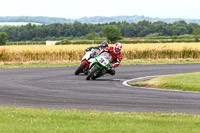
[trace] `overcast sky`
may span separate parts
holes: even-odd
[[[173,18],[185,18],[200,19],[200,0],[1,0],[0,5],[1,3],[0,12],[0,16],[47,16],[52,17],[75,18],[85,17],[98,16],[115,16],[126,15],[130,16],[137,15],[143,15],[147,17]]]

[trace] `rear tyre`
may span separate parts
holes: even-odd
[[[88,75],[88,70],[87,68],[84,72],[85,75]]]
[[[76,72],[75,70],[75,75],[77,75],[81,73],[87,64],[84,62],[77,68]]]
[[[91,79],[94,80],[96,79],[96,76],[92,76]]]
[[[88,80],[93,76],[95,72],[97,72],[99,68],[98,68],[96,65],[88,75],[86,78],[86,80]]]

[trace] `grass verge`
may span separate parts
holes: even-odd
[[[63,63],[55,64],[51,64],[45,63],[47,64],[42,63],[36,64],[32,63],[34,64],[10,64],[0,65],[0,68],[20,68],[35,67],[57,67],[72,66],[78,66],[79,65],[78,61],[77,63]]]
[[[0,133],[14,133],[21,132],[19,133],[44,132],[49,132],[47,133],[55,132],[86,133],[84,132],[91,133],[102,133],[106,132],[113,133],[122,133],[120,132],[127,133],[165,133],[200,133],[200,115],[171,114],[151,113],[130,113],[108,112],[82,111],[66,111],[60,110],[40,109],[26,108],[4,107],[0,107]]]
[[[42,61],[33,61],[29,62],[4,62],[0,63],[0,68],[19,68],[34,67],[57,67],[72,66],[78,66],[80,63],[80,61],[59,61],[55,62],[54,60],[54,62]]]
[[[160,77],[154,78],[153,79],[141,82],[135,82],[137,83],[131,82],[129,82],[129,84],[137,86],[150,87],[158,88],[171,89],[181,90],[188,91],[200,91],[200,72],[197,72],[195,73],[179,74],[167,76]]]
[[[80,61],[31,61],[27,62],[0,62],[0,68],[16,68],[33,67],[53,67],[70,66],[78,66],[80,63]],[[148,65],[165,64],[200,64],[200,59],[154,59],[139,59],[129,60],[123,59],[121,63],[121,65]]]

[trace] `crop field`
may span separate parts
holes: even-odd
[[[88,47],[93,46],[97,46],[95,45],[58,45],[54,46],[36,45],[31,45],[27,46],[0,46],[0,62],[13,62],[17,61],[21,62],[32,61],[58,61],[56,60],[63,61],[76,61],[81,60],[81,59],[85,53],[85,49]],[[187,58],[194,59],[200,59],[200,43],[166,43],[164,44],[124,44],[123,47],[122,51],[123,55],[123,60],[145,59],[153,59],[151,60],[160,59],[189,59]]]

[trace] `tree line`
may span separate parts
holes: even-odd
[[[105,36],[103,32],[104,27],[110,25],[117,27],[120,30],[122,37],[144,37],[165,36],[175,36],[187,34],[192,34],[196,31],[194,30],[200,29],[200,25],[195,23],[186,23],[184,20],[172,23],[166,23],[161,21],[153,22],[148,21],[144,20],[137,23],[119,22],[118,22],[91,24],[77,22],[71,23],[63,23],[65,24],[56,23],[48,25],[36,25],[28,24],[24,26],[18,27],[6,27],[0,28],[0,32],[4,32],[7,33],[9,42],[10,41],[43,41],[49,39],[60,40],[67,37],[69,38],[82,37],[86,36],[91,33],[96,33],[94,34],[98,37],[103,37]]]
[[[114,16],[106,17],[100,16],[88,17],[84,17],[75,19],[71,19],[56,17],[37,16],[4,16],[6,17],[0,16],[0,22],[28,22],[44,24],[62,23],[72,23],[76,21],[78,22],[85,23],[102,23],[119,22],[126,21],[129,23],[136,23],[140,21],[146,20],[151,22],[162,21],[167,23],[171,23],[182,20],[186,21],[188,23],[196,23],[200,24],[200,19],[190,19],[172,18],[157,18],[159,17],[154,18],[142,16],[136,15],[132,15],[134,16]]]

